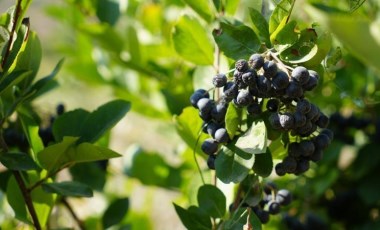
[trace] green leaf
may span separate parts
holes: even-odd
[[[79,144],[84,142],[88,142],[92,143],[96,141],[106,132],[114,126],[115,126],[118,121],[124,117],[126,113],[130,110],[130,102],[118,99],[107,103],[99,107],[88,116],[86,120],[84,120],[82,125],[81,136],[77,142]]]
[[[270,39],[273,44],[278,45],[276,46],[281,45],[285,47],[288,47],[294,44],[298,40],[298,36],[295,30],[297,23],[296,21],[291,21],[288,23],[286,23],[286,18],[284,18],[279,25],[275,31],[271,34]],[[283,49],[282,46],[280,49],[278,48],[279,52]]]
[[[226,198],[221,190],[220,190],[215,186],[206,184],[206,185],[201,186],[198,191],[197,198],[199,208],[203,210],[204,212],[209,214],[212,217],[217,218],[221,218],[225,215],[226,205]]]
[[[90,114],[91,113],[87,111],[82,109],[77,109],[75,110],[66,112],[56,118],[53,124],[52,130],[53,132],[54,137],[57,142],[62,141],[65,136],[80,137],[82,134],[82,129],[83,123],[87,118]]]
[[[32,114],[30,114],[30,110],[21,106],[17,110],[23,129],[25,135],[32,149],[32,154],[33,158],[35,158],[37,153],[41,151],[45,148],[42,141],[38,134],[39,130],[39,126]]]
[[[247,208],[241,208],[237,210],[236,210],[230,219],[229,219],[224,223],[223,228],[223,229],[228,230],[240,230],[245,228],[243,227],[247,224],[248,210]]]
[[[27,98],[30,100],[36,97],[36,95],[39,95],[44,89],[53,79],[56,76],[60,69],[63,63],[63,59],[61,59],[57,64],[52,72],[47,76],[37,81],[28,88],[24,94],[23,97]]]
[[[305,29],[301,31],[300,37],[296,43],[284,50],[280,52],[280,58],[284,61],[289,63],[296,64],[303,63],[309,61],[315,57],[318,51],[318,47],[316,43],[317,39],[317,35],[314,29]]]
[[[255,156],[255,160],[252,170],[258,175],[262,177],[267,177],[271,174],[273,167],[273,162],[272,155],[268,147],[266,151],[264,154],[258,154]]]
[[[284,19],[284,18],[288,18],[291,12],[290,11],[291,8],[294,1],[295,0],[281,0],[281,2],[277,4],[271,15],[269,22],[269,33],[272,34],[277,28]]]
[[[254,154],[266,153],[267,143],[267,139],[266,128],[265,124],[263,120],[259,120],[259,121],[254,122],[250,128],[240,137],[238,139],[235,145],[238,148],[247,153]]]
[[[380,50],[380,29],[378,20],[371,22],[366,18],[358,16],[352,17],[352,14],[344,14],[327,11],[314,5],[315,6],[305,6],[305,10],[322,25],[326,27],[333,32],[336,38],[343,43],[345,47],[349,49],[350,52],[363,62],[380,72],[380,60],[378,57]],[[365,43],[363,40],[365,37]]]
[[[40,169],[39,168],[38,166],[28,154],[19,152],[6,152],[8,153],[4,153],[0,154],[0,162],[7,168],[11,170],[18,170],[23,171]]]
[[[175,125],[177,132],[186,143],[189,147],[193,148],[198,153],[202,155],[204,155],[204,154],[200,147],[200,143],[202,143],[207,137],[201,130],[202,125],[202,121],[199,117],[197,110],[193,107],[186,107],[180,115],[178,116],[175,115],[174,118]],[[197,142],[199,134],[200,135],[199,140]]]
[[[121,222],[127,214],[128,213],[129,205],[129,200],[126,196],[125,198],[119,198],[113,201],[108,207],[104,213],[102,217],[102,223],[103,229],[105,229],[117,224]]]
[[[287,154],[287,150],[284,146],[284,142],[283,144],[281,136],[275,140],[270,143],[268,147],[268,148],[271,153],[273,159],[283,159],[283,157]]]
[[[119,5],[118,1],[112,0],[97,0],[96,10],[96,14],[100,21],[103,22],[107,23],[113,26],[117,21],[120,15]]]
[[[212,5],[210,1],[208,0],[184,0],[185,4],[186,3],[196,12],[204,19],[208,22],[211,22],[214,16],[214,11],[216,10],[212,8]]]
[[[187,210],[173,203],[176,212],[184,226],[189,230],[208,230],[212,228],[212,224],[211,221],[210,216],[209,216],[197,207],[193,206],[190,206]]]
[[[257,216],[253,210],[249,213],[249,217],[248,220],[252,228],[253,229],[257,230],[261,230],[262,228],[262,224],[260,220]]]
[[[219,153],[215,161],[216,175],[218,179],[227,184],[231,182],[236,183],[243,181],[246,176],[247,176],[253,165],[255,160],[255,154],[246,153],[241,151],[234,152],[224,146]]]
[[[179,167],[175,167],[171,166],[165,161],[163,157],[156,153],[143,152],[139,147],[133,154],[132,161],[130,165],[125,170],[126,174],[130,177],[139,179],[142,184],[153,186],[151,185],[167,188],[179,188],[181,184],[182,180],[182,169]],[[151,170],[146,170],[148,168]]]
[[[174,27],[174,31],[172,35],[174,47],[178,54],[188,61],[201,65],[212,65],[214,61],[214,49],[213,45],[207,35],[207,33],[204,28],[199,22],[196,18],[191,17],[187,15],[182,15]]]
[[[69,170],[73,180],[88,185],[91,189],[99,191],[103,191],[106,181],[106,177],[107,171],[100,167],[100,163],[99,161],[95,161],[93,162],[85,162],[78,164],[75,165],[69,168]]]
[[[55,193],[62,196],[79,197],[92,197],[93,193],[90,187],[81,183],[74,181],[64,181],[66,182],[52,183],[44,183],[42,184],[42,188],[45,192],[50,193]]]
[[[56,194],[51,194],[44,192],[40,186],[38,186],[30,192],[31,199],[41,226],[45,226],[55,203],[56,198]],[[7,196],[8,202],[12,208],[15,213],[15,217],[20,220],[28,224],[32,225],[26,206],[23,196],[14,176],[11,176],[8,182],[7,189],[7,194],[12,194]],[[46,176],[46,172],[41,172],[41,174],[35,171],[28,171],[27,174],[28,181],[25,181],[27,187],[32,185]],[[51,182],[51,179],[48,179],[47,182]]]
[[[32,75],[32,71],[13,71],[8,75],[4,76],[2,81],[0,83],[0,95],[7,89],[15,85],[21,81],[25,79],[30,77]]]
[[[214,30],[213,33],[214,38],[218,46],[224,53],[227,57],[237,60],[238,59],[247,58],[251,55],[259,50],[261,43],[259,39],[255,33],[250,27],[243,25],[232,25],[221,21],[219,30]]]
[[[15,214],[15,218],[28,224],[32,225],[32,223],[28,216],[27,208],[26,207],[23,196],[13,175],[9,178],[7,186],[6,193],[7,194],[13,194],[7,196],[7,200],[9,204],[13,210]]]
[[[257,10],[253,8],[249,8],[249,12],[251,20],[253,24],[252,28],[256,34],[260,38],[261,42],[263,42],[265,43],[267,47],[271,47],[270,37],[269,32],[269,27],[268,23],[261,13]]]
[[[318,36],[316,44],[317,46],[317,52],[314,56],[314,57],[302,64],[306,67],[309,68],[317,66],[325,59],[327,55],[330,51],[332,44],[332,38],[330,32],[321,30],[317,27],[318,28],[312,28],[316,31]],[[336,63],[335,61],[334,66]]]
[[[225,117],[225,123],[226,129],[229,135],[231,140],[233,139],[238,129],[241,122],[242,116],[242,110],[241,109],[236,107],[233,103],[229,103]]]
[[[76,143],[78,139],[77,137],[65,137],[62,142],[49,146],[37,154],[37,157],[41,166],[50,172],[55,172],[55,171],[76,163],[87,162],[108,159],[121,156],[119,154],[109,149],[99,146],[94,145],[89,143],[82,143],[78,145]]]

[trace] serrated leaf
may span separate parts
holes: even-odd
[[[94,111],[90,114],[88,116],[83,122],[81,133],[80,137],[76,144],[79,144],[85,142],[93,143],[99,139],[102,135],[114,126],[115,126],[117,122],[124,117],[126,113],[130,110],[130,102],[118,99],[107,103],[99,107]]]
[[[216,175],[218,179],[227,184],[232,182],[234,183],[238,183],[244,180],[245,177],[247,176],[253,165],[255,160],[255,154],[246,153],[241,151],[237,151],[235,152],[231,150],[224,146],[219,153],[215,161]]]
[[[281,2],[277,4],[271,15],[269,22],[269,33],[271,34],[275,31],[282,21],[290,15],[290,10],[292,6],[294,0],[281,0]]]
[[[38,165],[34,162],[32,158],[26,153],[16,152],[6,152],[8,153],[4,153],[0,154],[0,161],[4,166],[10,170],[18,170],[22,171],[33,170],[39,169]]]
[[[202,121],[199,117],[197,110],[193,107],[186,107],[179,116],[174,116],[175,127],[177,131],[177,132],[186,143],[189,147],[195,149],[196,152],[202,155],[204,155],[204,154],[200,147],[202,142],[207,138],[207,134],[206,136],[203,132],[200,132],[202,125]],[[198,136],[200,135],[198,143],[197,144]]]
[[[119,198],[113,201],[108,207],[104,213],[102,217],[102,223],[103,229],[106,229],[121,222],[127,214],[129,209],[129,200],[126,196],[125,198]]]
[[[266,152],[267,144],[267,135],[266,128],[265,124],[263,120],[259,120],[259,121],[254,122],[250,128],[241,136],[238,139],[235,145],[238,148],[247,153],[252,154],[257,154],[264,153]]]
[[[256,34],[260,38],[261,42],[263,42],[265,43],[267,47],[271,47],[270,36],[269,31],[269,27],[268,23],[261,13],[257,10],[253,8],[249,8],[249,12],[251,20],[253,24],[252,28]]]
[[[93,195],[92,189],[86,185],[75,181],[64,181],[66,182],[52,183],[44,183],[42,184],[42,188],[45,192],[50,193],[55,193],[62,196],[75,197],[92,197]]]
[[[226,207],[226,198],[222,191],[220,190],[215,186],[206,184],[206,185],[201,186],[198,190],[197,199],[199,208],[203,210],[206,214],[207,213],[212,217],[217,218],[221,218],[225,215]]]
[[[209,22],[211,22],[214,16],[214,10],[212,7],[212,5],[209,0],[184,0],[188,5],[204,19]]]
[[[226,129],[229,135],[231,140],[233,139],[238,129],[241,122],[242,116],[242,110],[233,105],[233,103],[229,103],[225,117],[225,123]]]
[[[214,49],[213,45],[207,35],[207,33],[198,20],[194,18],[187,15],[182,15],[174,27],[174,31],[172,35],[174,47],[178,54],[188,61],[201,65],[212,65],[214,61]]]
[[[259,50],[261,43],[259,39],[253,30],[249,27],[245,25],[239,24],[241,25],[234,25],[224,22],[220,22],[220,29],[213,31],[213,35],[216,42],[218,46],[224,54],[228,57],[236,60],[238,59],[247,58],[251,55]]]
[[[255,162],[252,169],[258,175],[262,177],[267,177],[271,174],[273,167],[273,162],[272,155],[268,147],[266,151],[264,154],[257,154],[255,158]]]
[[[187,229],[192,230],[208,230],[212,228],[212,224],[211,221],[210,216],[209,216],[197,207],[193,206],[190,206],[187,210],[173,203],[175,210],[177,214],[181,220],[182,223]]]

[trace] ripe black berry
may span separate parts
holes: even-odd
[[[303,127],[306,123],[307,120],[305,115],[298,111],[297,111],[293,114],[295,126],[297,128]]]
[[[214,86],[217,87],[224,87],[226,85],[227,81],[227,76],[224,74],[218,74],[214,76],[212,81]]]
[[[284,168],[287,173],[294,173],[297,167],[297,162],[295,158],[288,156],[284,158],[282,162]]]
[[[276,201],[280,203],[280,205],[285,206],[290,204],[292,200],[292,196],[289,190],[283,189],[282,189],[278,191],[276,195]]]
[[[255,102],[251,103],[251,104],[247,106],[247,113],[250,115],[257,115],[261,113],[262,111],[261,112],[261,108],[260,104],[259,104]]]
[[[312,141],[308,140],[304,140],[299,143],[299,148],[302,154],[302,156],[303,156],[307,157],[312,155],[315,149],[314,143]]]
[[[284,176],[286,173],[286,171],[284,167],[283,163],[278,163],[277,165],[276,163],[275,170],[276,174],[279,176]]]
[[[309,74],[309,72],[305,67],[301,66],[296,66],[298,67],[294,68],[291,74],[292,77],[298,82],[302,85],[307,83],[310,77]]]
[[[215,153],[216,151],[217,153],[218,148],[218,144],[214,139],[210,138],[208,139],[207,139],[202,143],[201,148],[203,152],[209,155],[211,155]]]
[[[224,88],[224,97],[229,100],[231,100],[235,98],[237,96],[238,92],[238,87],[235,83],[231,82],[228,82]]]
[[[272,113],[269,117],[269,122],[272,127],[272,128],[277,129],[282,129],[282,126],[280,120],[280,115],[277,113]]]
[[[268,110],[269,111],[273,112],[277,112],[279,108],[279,105],[280,103],[278,99],[273,98],[269,100],[268,101],[266,105],[266,107]]]
[[[306,99],[300,99],[297,103],[296,107],[296,111],[298,111],[303,114],[305,114],[309,112],[311,108],[311,103]]]
[[[329,123],[329,119],[325,114],[321,113],[320,114],[320,115],[317,121],[316,120],[316,125],[321,128],[327,128],[327,127]]]
[[[270,216],[269,212],[263,210],[257,209],[259,210],[255,210],[257,211],[255,212],[260,221],[260,222],[264,224],[269,222]]]
[[[56,113],[58,116],[63,114],[65,111],[65,106],[63,104],[59,104],[56,108]]]
[[[215,133],[215,137],[214,137],[217,142],[220,143],[227,143],[229,140],[230,139],[227,131],[225,128],[219,128]]]
[[[264,58],[259,54],[253,54],[249,59],[249,66],[250,64],[251,68],[259,70],[257,69],[259,69],[263,66],[264,62]]]
[[[320,133],[322,134],[320,134],[313,139],[314,145],[315,143],[316,148],[323,150],[327,148],[330,143],[331,140],[330,139],[327,135]]]
[[[256,79],[257,75],[255,71],[249,71],[244,73],[243,73],[241,77],[243,82],[248,86],[251,87],[255,87],[256,85]]]
[[[212,99],[206,98],[202,98],[197,102],[197,106],[200,112],[204,114],[210,113],[214,105],[214,101]]]
[[[280,204],[276,201],[272,200],[268,202],[268,212],[273,215],[276,214],[278,214],[280,211]]]
[[[200,89],[196,90],[192,95],[191,94],[190,101],[193,107],[198,108],[197,105],[198,101],[203,98],[209,98],[209,94],[206,90],[202,89]]]
[[[240,90],[236,99],[236,101],[237,105],[242,106],[247,106],[253,102],[253,98],[251,94],[250,94],[248,90]]]
[[[211,115],[213,120],[219,123],[223,123],[225,118],[226,112],[228,107],[228,103],[227,103],[223,101],[214,106],[213,109],[211,111]]]
[[[277,71],[277,64],[273,61],[268,61],[264,63],[263,68],[264,72],[264,76],[268,78],[271,78],[276,75]]]
[[[241,59],[237,61],[236,61],[235,65],[235,69],[240,72],[244,72],[248,70],[249,66],[248,67],[248,62],[246,60],[242,59]]]
[[[215,164],[216,156],[212,154],[208,156],[207,163],[208,168],[212,170],[215,170]]]
[[[272,83],[275,89],[277,90],[281,89],[285,89],[289,84],[289,79],[288,74],[282,71],[278,71],[272,78]]]
[[[291,81],[287,87],[286,90],[286,95],[290,98],[299,98],[303,96],[303,92],[302,88],[299,83],[295,81]]]
[[[215,133],[219,128],[223,128],[222,127],[220,124],[212,122],[209,122],[207,125],[207,129],[206,129],[208,134],[212,137],[216,136],[215,135]]]
[[[292,129],[294,126],[294,119],[292,114],[290,113],[284,113],[279,116],[280,123],[282,128],[286,129],[287,130]]]

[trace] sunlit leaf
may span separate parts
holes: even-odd
[[[42,184],[42,188],[45,192],[50,193],[55,193],[62,196],[79,197],[92,197],[93,193],[90,187],[81,183],[74,181],[64,181],[66,182],[52,183],[44,183]]]

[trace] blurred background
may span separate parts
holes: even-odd
[[[80,219],[84,221],[88,229],[99,229],[99,219],[111,201],[119,197],[129,197],[129,210],[121,225],[112,229],[185,229],[176,214],[172,202],[184,206],[196,203],[196,192],[201,183],[193,158],[192,146],[188,146],[176,131],[179,116],[184,108],[190,106],[189,98],[195,88],[209,88],[215,71],[214,67],[199,60],[190,60],[179,55],[173,43],[172,36],[173,29],[179,17],[184,14],[192,15],[199,21],[213,45],[212,31],[217,25],[216,21],[196,13],[191,6],[192,0],[54,0],[34,0],[28,12],[32,29],[37,32],[42,45],[43,57],[38,76],[46,76],[61,58],[66,59],[57,79],[61,86],[39,98],[34,105],[41,116],[48,119],[58,104],[64,104],[67,111],[81,107],[90,111],[115,97],[132,101],[132,111],[113,129],[105,143],[124,156],[98,165],[87,163],[62,172],[59,177],[73,177],[77,180],[88,184],[96,190],[94,198],[69,199]],[[295,195],[295,201],[286,213],[272,219],[263,229],[297,229],[298,222],[304,223],[307,229],[379,229],[380,181],[377,177],[380,172],[380,154],[378,150],[380,138],[379,81],[380,66],[370,60],[379,55],[380,45],[379,38],[374,36],[377,46],[369,53],[364,55],[359,51],[369,38],[360,34],[355,28],[355,17],[362,17],[376,35],[379,30],[379,1],[374,0],[360,1],[312,1],[298,0],[292,16],[300,25],[311,26],[315,21],[339,36],[333,36],[333,44],[328,57],[323,63],[325,74],[317,91],[309,95],[310,100],[321,108],[331,118],[330,127],[335,133],[335,138],[321,162],[312,165],[312,169],[302,176],[269,177],[281,187],[290,189]],[[226,1],[224,14],[250,25],[247,8],[261,6],[264,16],[268,18],[277,1]],[[321,18],[304,9],[311,1],[352,14],[340,27],[331,23],[330,12]],[[50,222],[50,228],[79,228],[65,208],[56,207]],[[0,224],[4,230],[16,227],[11,210],[4,201],[4,195],[0,192]],[[208,170],[204,156],[198,158],[207,181],[211,181],[212,173]],[[222,56],[220,62],[220,72],[227,71],[234,61]],[[13,0],[1,0],[0,7],[2,12],[14,4]],[[197,127],[200,123],[199,118],[189,118],[188,127]],[[345,31],[349,39],[341,39]]]

